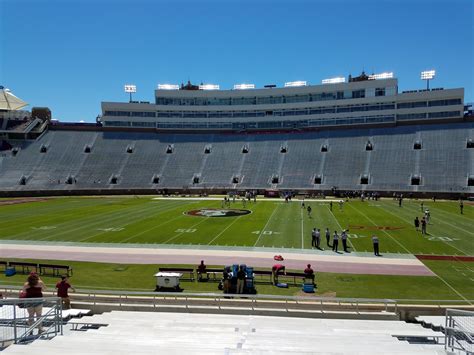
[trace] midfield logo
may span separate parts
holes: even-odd
[[[185,212],[184,213],[191,216],[212,217],[230,217],[241,216],[246,215],[251,213],[251,211],[246,209],[213,209],[208,208],[204,209],[200,209],[192,210]]]

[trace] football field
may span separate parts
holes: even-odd
[[[119,243],[188,245],[233,246],[311,249],[311,228],[320,228],[323,236],[322,248],[327,249],[324,236],[325,227],[330,229],[332,235],[336,229],[340,233],[344,229],[349,231],[350,252],[372,252],[371,236],[375,234],[380,239],[380,253],[455,255],[474,255],[474,207],[468,203],[464,203],[464,214],[460,214],[459,202],[435,201],[423,201],[423,210],[429,209],[431,217],[426,236],[415,230],[413,223],[414,218],[423,216],[421,200],[404,201],[401,208],[397,202],[390,199],[375,201],[352,200],[341,204],[333,200],[331,211],[330,200],[305,200],[305,207],[312,206],[311,216],[301,205],[301,200],[286,203],[280,200],[266,200],[248,201],[244,204],[241,199],[224,206],[221,198],[203,200],[195,199],[164,199],[153,197],[80,197],[76,198],[52,198],[27,201],[20,199],[0,200],[0,239],[16,241],[95,243]]]
[[[320,200],[305,200],[305,209],[299,199],[288,203],[279,199],[259,199],[255,202],[238,200],[227,206],[223,203],[223,197],[200,198],[164,198],[152,196],[121,196],[117,197],[76,197],[9,199],[0,199],[0,253],[3,259],[49,260],[55,263],[66,263],[74,268],[73,284],[86,289],[104,288],[135,290],[152,290],[154,281],[151,276],[160,264],[194,265],[202,258],[216,266],[240,263],[244,260],[250,265],[266,269],[274,263],[272,255],[283,254],[288,269],[299,270],[310,261],[318,274],[318,295],[335,295],[346,297],[390,298],[415,300],[456,300],[474,304],[474,206],[465,201],[462,215],[457,201],[405,200],[400,208],[393,199],[369,201],[352,200],[341,204],[336,200]],[[333,233],[344,229],[348,230],[348,252],[344,253],[340,242],[338,255],[327,246],[324,233],[326,227]],[[424,210],[428,209],[431,217],[426,236],[415,230],[413,221],[416,216],[423,217],[421,202]],[[267,285],[258,285],[259,293],[298,295],[299,288],[281,289]],[[215,292],[215,285],[202,283],[183,282],[186,291]],[[311,248],[311,231],[315,227],[322,231],[321,250]],[[24,275],[17,275],[12,278],[1,277],[0,284],[7,285],[24,283]],[[371,235],[377,235],[380,241],[381,258],[374,257],[372,249]],[[46,281],[54,286],[55,277],[46,277]],[[308,204],[313,209],[310,216],[307,211]]]

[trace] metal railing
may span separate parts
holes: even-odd
[[[103,306],[116,309],[125,309],[129,307],[139,307],[156,310],[175,309],[188,310],[207,309],[251,311],[253,312],[264,311],[285,313],[308,312],[327,314],[333,312],[350,312],[355,314],[383,312],[387,314],[397,315],[398,309],[396,300],[386,299],[348,298],[305,296],[290,296],[268,295],[209,293],[150,292],[142,291],[122,291],[77,289],[73,296],[73,303],[84,307]],[[4,295],[8,297],[15,297],[18,293],[16,286],[1,286],[0,289],[4,290]]]
[[[445,335],[445,349],[453,352],[455,351],[471,355],[474,354],[474,312],[451,309],[447,309],[446,312]]]
[[[14,298],[0,299],[0,347],[3,348],[11,344],[26,343],[33,341],[38,338],[51,338],[63,332],[62,323],[62,310],[61,299],[57,297],[46,297],[44,298],[32,298],[24,299]]]

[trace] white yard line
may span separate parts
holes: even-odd
[[[339,222],[338,221],[334,214],[330,209],[329,206],[327,206],[330,212],[330,213],[333,217],[337,224],[341,230],[342,231],[343,229]],[[348,239],[350,246],[351,244],[351,248],[356,252],[357,251],[350,239],[348,236],[347,241]]]
[[[180,218],[183,218],[184,216],[183,214],[171,219],[170,219],[164,222],[154,226],[139,233],[132,235],[129,237],[120,241],[120,243],[124,243],[140,235],[144,234],[161,226]]]
[[[186,232],[181,232],[163,242],[162,244],[166,244],[172,240],[173,240],[185,233]],[[189,229],[193,228],[206,221],[211,217],[206,217],[206,218],[199,222],[193,225],[188,228]]]
[[[411,225],[410,221],[392,212],[386,207],[383,208],[389,213],[402,220]],[[452,245],[445,241],[440,239],[440,241],[453,248],[460,252],[460,253],[464,255],[469,255],[465,253],[465,252],[453,245]],[[429,235],[436,237],[436,235],[430,232]]]
[[[434,274],[444,283],[453,291],[459,296],[463,299],[468,303],[471,305],[473,304],[467,299],[459,292],[445,280],[440,276],[437,274],[431,269],[430,269],[433,273]]]
[[[301,248],[304,249],[304,222],[303,211],[304,210],[300,209],[301,213],[301,241],[302,245],[301,243]]]
[[[273,211],[266,223],[264,227],[260,232],[259,236],[254,244],[255,247],[261,238],[263,234],[263,233],[266,229],[266,228],[271,220],[276,211],[279,207],[280,205],[278,204]]]
[[[390,235],[387,231],[383,230],[381,231],[383,232],[387,235],[400,246],[408,253],[410,254],[414,254],[413,253],[409,251],[406,247]],[[349,204],[347,204],[357,212],[363,216],[374,225],[377,227],[380,227],[367,216],[365,214]]]
[[[474,232],[471,232],[465,228],[462,228],[447,222],[441,219],[436,219],[437,222],[443,223],[448,225],[463,232],[467,233],[471,235],[474,235]],[[412,207],[408,205],[410,209],[417,209],[414,207]],[[436,212],[439,212],[441,210],[436,210]]]
[[[142,217],[144,218],[137,219],[133,219],[129,222],[118,226],[119,228],[123,228],[131,224],[136,223],[140,220],[142,220],[150,217],[158,213],[171,211],[182,206],[182,204],[174,204],[170,207],[171,206],[161,206],[160,208],[151,210],[145,214],[134,214],[133,217]],[[105,233],[106,232],[102,231],[99,232],[81,239],[77,240],[79,242],[83,242]],[[125,219],[130,220],[131,216],[130,214],[125,217],[121,215],[114,219],[114,220],[119,219]]]
[[[211,240],[208,244],[209,246],[212,243],[219,237],[229,228],[242,217],[244,216],[242,215],[240,216],[239,216],[233,221],[225,228]]]

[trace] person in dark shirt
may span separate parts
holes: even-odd
[[[61,298],[63,307],[66,310],[71,308],[70,303],[70,299],[68,294],[68,290],[70,289],[74,292],[76,291],[75,290],[71,285],[68,280],[67,276],[62,276],[60,281],[56,284],[57,294],[57,296]]]
[[[239,270],[237,273],[237,292],[238,294],[242,294],[243,292],[245,281],[246,274],[244,269],[243,266],[240,266]]]
[[[379,253],[379,240],[377,236],[375,235],[373,235],[372,238],[374,253],[375,256],[382,256]]]
[[[314,270],[312,269],[311,264],[307,264],[307,266],[304,270],[305,278],[307,279],[311,279],[312,283],[314,284],[315,275],[314,274]]]
[[[27,281],[24,285],[22,291],[24,298],[42,298],[43,294],[42,292],[46,289],[44,284],[36,272],[32,272],[28,277]],[[43,304],[40,300],[38,303],[27,303],[28,321],[28,325],[33,325],[35,321],[35,315],[36,317],[36,321],[40,320],[42,314],[42,310]],[[39,335],[43,332],[42,324],[40,321],[38,325]]]
[[[197,270],[198,276],[198,281],[202,281],[203,274],[204,275],[206,275],[208,279],[208,275],[206,271],[207,266],[204,264],[204,260],[201,260],[201,262],[198,266]]]
[[[417,232],[419,230],[420,222],[418,216],[416,216],[414,222],[415,228]]]

